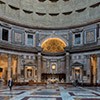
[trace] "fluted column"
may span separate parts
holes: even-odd
[[[70,57],[69,53],[66,53],[66,82],[69,83],[70,81]]]
[[[8,75],[8,81],[11,76],[11,56],[12,55],[8,54],[8,73],[7,77]]]
[[[38,53],[38,63],[37,74],[38,82],[41,82],[41,53]]]

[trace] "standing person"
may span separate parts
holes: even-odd
[[[10,78],[8,82],[8,85],[10,89],[10,92],[12,90],[13,82],[12,78]]]

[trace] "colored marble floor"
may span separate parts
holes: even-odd
[[[46,86],[14,86],[11,92],[8,87],[4,86],[0,87],[0,100],[100,100],[100,87],[83,87],[85,88],[81,87],[66,87],[55,85],[50,85]]]
[[[67,93],[71,96],[72,96],[74,100],[100,100],[100,87],[89,87],[91,88],[87,87],[82,88],[84,87],[73,87],[71,88],[64,88]],[[70,100],[70,99],[69,98],[69,100]]]

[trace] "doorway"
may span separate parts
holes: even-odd
[[[74,67],[72,70],[72,76],[73,80],[79,80],[77,81],[82,82],[83,78],[83,68],[81,67]]]
[[[84,81],[83,80],[83,71],[84,67],[82,63],[78,62],[76,62],[72,64],[72,79],[73,81],[78,80],[80,82]]]

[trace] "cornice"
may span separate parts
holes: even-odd
[[[54,53],[42,52],[42,55],[47,56],[63,56],[67,53],[64,52]]]
[[[10,50],[20,52],[34,53],[38,53],[38,50],[34,47],[30,47],[23,45],[18,45],[5,42],[1,41],[0,42],[0,49]]]
[[[41,47],[30,47],[23,45],[12,44],[7,42],[1,41],[0,42],[0,49],[8,50],[20,52],[33,53],[37,54],[39,51],[42,55],[51,56],[61,56],[66,55],[66,52],[68,52],[72,54],[73,53],[75,53],[88,52],[100,50],[100,45],[93,44],[89,45],[85,45],[74,47],[67,47],[65,48],[65,52],[52,53],[44,52],[43,52]]]
[[[71,47],[69,51],[71,53],[76,53],[87,52],[100,50],[100,45],[92,44],[90,45],[86,45],[74,47]],[[67,49],[66,47],[65,51]]]

